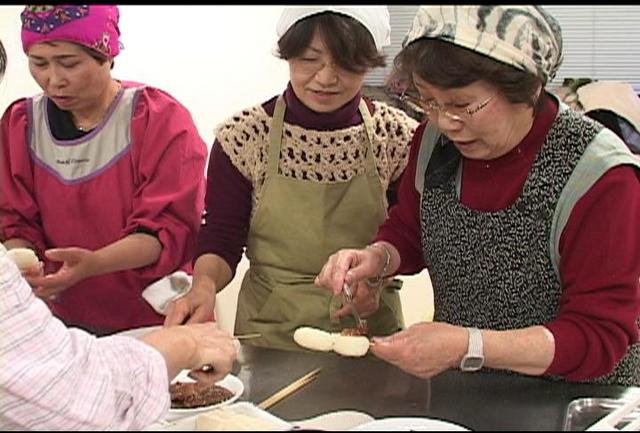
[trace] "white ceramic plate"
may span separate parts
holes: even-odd
[[[410,417],[390,417],[376,420],[368,423],[362,424],[351,429],[351,431],[470,431],[466,428],[449,422],[430,418]]]
[[[318,416],[297,421],[292,421],[293,425],[299,428],[307,430],[332,431],[344,431],[349,430],[357,426],[374,421],[373,417],[363,412],[351,410],[341,410],[323,414]]]
[[[268,423],[270,431],[276,431],[291,430],[293,425],[277,417],[266,411],[261,409],[249,402],[236,402],[225,407],[239,413],[264,422]],[[196,420],[200,414],[183,418],[172,421],[159,421],[145,428],[144,431],[194,431],[196,427]],[[242,430],[239,426],[230,426],[237,431]],[[254,428],[250,428],[247,430],[254,430]]]
[[[233,392],[233,396],[227,400],[217,404],[195,408],[173,409],[169,409],[167,416],[164,418],[167,420],[173,420],[205,412],[218,407],[228,405],[238,399],[244,391],[244,386],[241,380],[233,375],[229,374],[216,384],[226,388]],[[173,379],[172,383],[179,382],[194,382],[194,380],[188,377],[189,370],[183,370]]]

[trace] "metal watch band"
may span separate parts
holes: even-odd
[[[386,277],[387,272],[390,264],[391,258],[391,254],[388,248],[382,244],[376,242],[369,245],[365,248],[377,248],[382,250],[385,256],[383,267],[381,271],[377,277],[370,278],[366,280],[367,285],[372,288],[379,289],[381,288],[383,281]]]

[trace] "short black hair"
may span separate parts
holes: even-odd
[[[351,17],[345,15],[328,12],[323,12],[301,20],[295,23],[278,41],[278,54],[281,59],[288,60],[300,56],[309,45],[316,30],[320,32],[334,60],[339,67],[351,72],[362,73],[379,66],[386,66],[385,56],[378,52],[373,37],[363,24]]]

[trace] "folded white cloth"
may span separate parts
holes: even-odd
[[[182,271],[178,271],[168,275],[148,286],[142,293],[142,297],[160,314],[166,315],[166,310],[170,302],[175,299],[185,296],[191,288],[192,280],[192,276]]]

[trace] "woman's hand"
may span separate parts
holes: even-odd
[[[207,384],[212,384],[224,378],[231,370],[237,355],[238,345],[231,335],[222,329],[214,322],[165,327],[145,335],[139,339],[152,346],[162,354],[167,364],[168,373],[170,380],[178,374],[183,369],[191,369],[191,376],[199,382]],[[205,366],[213,367],[205,371],[201,370]]]
[[[45,276],[44,269],[44,263],[40,261],[39,261],[37,265],[28,268],[21,271],[22,274],[29,283],[30,278],[31,279],[32,279]]]
[[[374,314],[379,309],[380,293],[379,289],[372,288],[362,281],[353,289],[353,302],[354,306],[362,318],[367,318]],[[336,317],[350,316],[352,313],[350,308],[345,302],[340,309],[336,311]]]
[[[93,251],[81,248],[73,247],[68,248],[60,248],[47,250],[44,255],[51,261],[63,262],[63,264],[57,272],[46,275],[24,275],[34,289],[34,294],[40,298],[49,299],[57,295],[66,289],[84,279],[94,275],[95,264],[93,258]]]
[[[169,326],[204,322],[214,320],[215,290],[205,287],[192,287],[192,289],[184,296],[174,300],[168,305],[164,326]]]
[[[336,295],[342,292],[344,284],[348,284],[355,289],[354,298],[360,290],[366,279],[376,277],[380,271],[381,267],[380,259],[377,252],[370,248],[358,250],[352,249],[343,249],[330,256],[328,260],[314,281],[316,285],[330,290]]]
[[[402,331],[387,337],[373,337],[373,344],[370,349],[376,356],[390,363],[411,374],[425,379],[433,377],[450,368],[457,368],[467,348],[468,340],[468,334],[465,328],[437,322],[422,322],[413,325]]]

